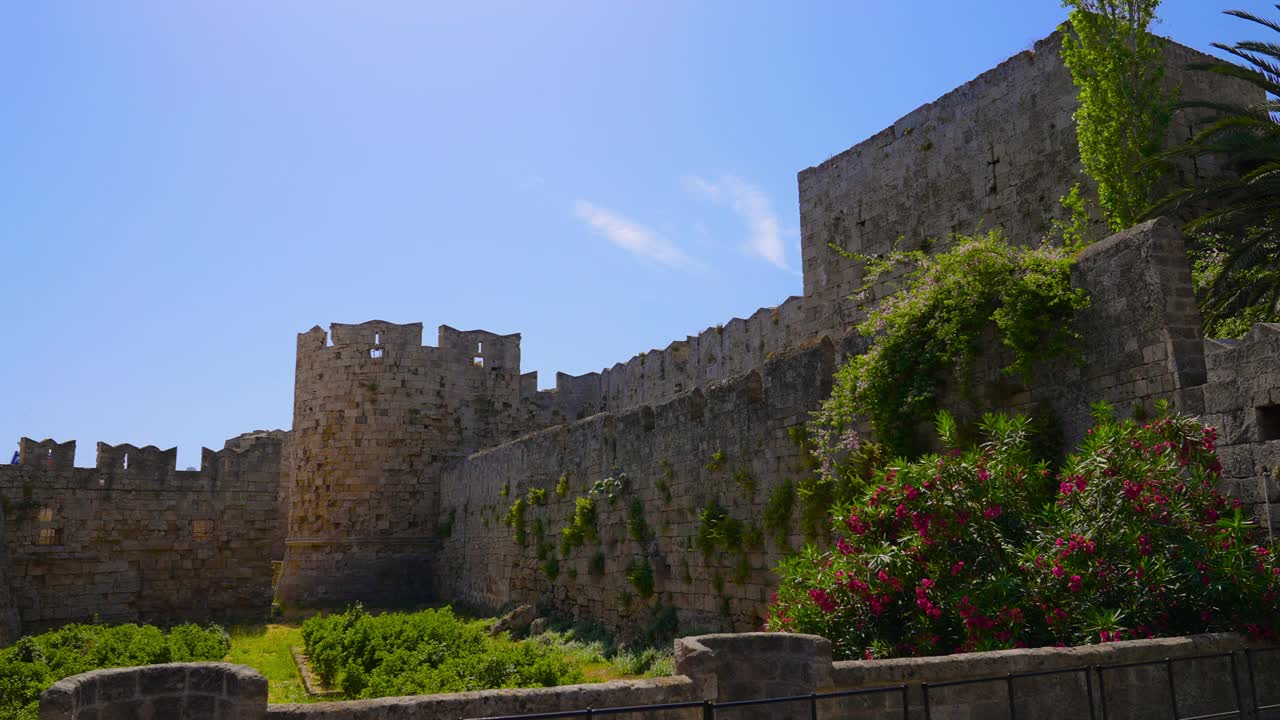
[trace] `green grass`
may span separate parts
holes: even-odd
[[[313,697],[306,693],[298,670],[291,653],[291,647],[303,647],[300,624],[270,624],[230,627],[231,648],[226,661],[253,667],[266,677],[269,684],[268,703],[300,703],[343,699],[337,696]]]

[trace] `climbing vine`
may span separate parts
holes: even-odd
[[[879,439],[895,454],[911,453],[916,427],[935,413],[940,390],[949,373],[965,387],[983,333],[992,326],[1000,340],[1013,354],[1005,372],[1026,377],[1037,362],[1072,352],[1080,336],[1071,328],[1075,313],[1089,304],[1085,292],[1070,286],[1071,251],[1047,245],[1032,249],[1009,245],[997,231],[982,236],[953,238],[950,249],[932,256],[921,251],[891,253],[887,257],[870,259],[865,287],[870,287],[884,272],[903,265],[914,266],[904,277],[904,287],[873,310],[857,329],[874,340],[866,353],[854,358],[837,373],[835,389],[816,417],[814,427],[836,438],[853,429],[857,418],[868,418]]]
[[[1098,184],[1098,201],[1113,232],[1126,229],[1140,220],[1154,198],[1152,194],[1162,174],[1161,168],[1149,160],[1159,151],[1171,117],[1173,96],[1163,86],[1162,40],[1148,32],[1161,0],[1064,0],[1063,5],[1071,9],[1068,24],[1063,27],[1062,57],[1079,91],[1079,104],[1075,116],[1080,155],[1087,174]]]

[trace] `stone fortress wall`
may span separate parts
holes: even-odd
[[[298,336],[293,430],[234,439],[219,453],[207,451],[201,472],[176,472],[171,451],[100,444],[97,468],[73,469],[68,445],[24,441],[21,465],[0,468],[1,558],[0,634],[15,614],[26,631],[76,619],[179,619],[266,610],[271,598],[271,560],[285,559],[276,598],[295,605],[402,604],[459,597],[492,605],[528,601],[632,631],[653,619],[659,606],[674,609],[685,627],[755,629],[773,583],[770,570],[784,549],[805,539],[797,502],[786,533],[765,532],[759,522],[772,491],[809,474],[800,428],[830,390],[832,371],[866,344],[848,332],[863,312],[845,297],[861,280],[854,264],[828,248],[829,243],[860,253],[884,252],[900,236],[916,239],[993,226],[1022,241],[1040,238],[1059,198],[1081,175],[1071,117],[1075,93],[1051,37],[799,177],[805,294],[593,374],[556,376],[556,388],[539,392],[536,373],[520,373],[519,336],[439,327],[436,346],[422,345],[422,325],[375,322],[312,329]],[[1125,410],[1163,398],[1221,424],[1229,491],[1271,512],[1278,463],[1277,328],[1264,326],[1237,344],[1202,339],[1180,235],[1164,220],[1097,244],[1082,256],[1074,281],[1092,293],[1095,304],[1081,319],[1088,365],[1046,367],[1029,386],[999,376],[1000,350],[983,357],[985,408],[1055,413],[1068,441],[1083,432],[1090,401],[1105,399]],[[576,500],[604,479],[620,484],[613,503],[597,499],[599,536],[561,558],[557,542]],[[701,511],[711,506],[743,524],[742,550],[705,552],[692,544]],[[1169,50],[1169,77],[1190,97],[1241,97],[1238,85],[1213,85],[1181,68],[1193,51],[1175,46]],[[511,505],[531,489],[546,490],[546,503],[526,509],[524,545],[503,521]],[[652,571],[654,595],[642,599],[627,575],[643,562]]]
[[[1069,72],[1058,57],[1062,37],[1056,32],[971,81],[904,116],[889,127],[820,164],[798,173],[804,294],[822,316],[815,321],[829,326],[857,322],[862,314],[852,296],[862,284],[861,265],[832,250],[832,244],[849,252],[872,255],[888,252],[903,238],[903,249],[916,249],[927,239],[945,240],[954,233],[967,234],[998,228],[1013,242],[1035,244],[1049,233],[1052,220],[1066,217],[1058,201],[1079,181],[1087,197],[1097,196],[1080,163],[1074,120],[1077,93]],[[1188,64],[1212,59],[1194,50],[1171,42],[1166,45],[1165,81],[1186,100],[1208,99],[1249,105],[1262,99],[1255,87],[1186,68]],[[1174,166],[1172,179],[1180,185],[1217,174],[1217,166],[1203,159]],[[1180,113],[1168,131],[1169,142],[1182,142],[1192,135],[1193,114]],[[870,290],[868,301],[878,300],[894,289],[891,282]]]
[[[0,465],[0,508],[5,519],[0,571],[11,573],[3,588],[27,633],[71,622],[152,620],[161,622],[263,615],[271,603],[271,560],[280,556],[284,538],[280,509],[279,467],[285,432],[255,432],[231,439],[221,451],[204,450],[199,471],[176,471],[176,450],[98,443],[95,468],[74,468],[75,442],[20,440],[19,465]],[[0,593],[0,621],[4,616],[4,595]]]

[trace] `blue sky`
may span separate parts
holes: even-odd
[[[587,373],[801,292],[796,174],[889,125],[892,121],[1034,43],[1066,16],[1056,0],[991,0],[977,3],[783,2],[182,2],[119,1],[0,4],[0,268],[0,448],[7,459],[19,436],[79,440],[78,464],[92,464],[95,440],[179,447],[179,467],[199,464],[199,450],[245,430],[290,426],[295,334],[328,322],[423,321],[431,344],[437,324],[523,334],[523,365],[548,386],[557,371]],[[1251,25],[1219,14],[1222,9],[1275,10],[1260,0],[1166,0],[1159,31],[1193,47],[1260,36]]]

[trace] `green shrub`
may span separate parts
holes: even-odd
[[[1245,631],[1256,637],[1275,638],[1280,568],[1266,538],[1215,490],[1222,468],[1215,456],[1216,430],[1189,418],[1169,415],[1162,403],[1151,422],[1116,421],[1105,406],[1096,410],[1096,426],[1056,475],[1032,451],[1028,419],[989,415],[982,420],[982,444],[962,448],[954,420],[941,413],[937,429],[949,452],[887,467],[858,501],[833,508],[836,547],[825,551],[811,547],[779,564],[780,589],[768,620],[769,629],[814,633],[830,638],[837,657],[881,657],[1093,642],[1222,631]]]
[[[648,540],[649,534],[649,530],[646,522],[643,502],[638,498],[634,498],[629,505],[627,525],[628,533],[633,540],[640,541]]]
[[[546,501],[547,491],[542,488],[531,488],[527,494],[527,501],[529,505],[545,505]]]
[[[1089,304],[1085,291],[1071,287],[1070,274],[1073,257],[1067,250],[1046,245],[1033,249],[1009,245],[996,231],[979,237],[953,237],[951,249],[933,256],[921,251],[890,253],[886,260],[850,255],[869,264],[862,295],[886,272],[904,264],[912,266],[901,290],[873,309],[858,330],[873,339],[868,352],[855,357],[838,372],[832,396],[825,402],[817,422],[836,437],[853,428],[857,418],[868,418],[877,436],[896,455],[916,451],[916,428],[936,412],[940,389],[948,376],[967,386],[970,367],[981,346],[981,335],[992,327],[1013,359],[1004,371],[1026,377],[1036,362],[1072,353],[1080,336],[1071,328],[1075,313]]]
[[[568,473],[563,473],[558,480],[555,490],[557,496],[562,498],[567,495],[570,489]]]
[[[652,568],[649,562],[644,557],[637,557],[627,564],[625,575],[642,599],[653,596],[654,586],[654,580]]]
[[[366,698],[514,687],[542,687],[582,682],[583,674],[552,649],[537,643],[515,643],[505,637],[490,637],[483,622],[459,620],[449,608],[411,613],[390,613],[373,616],[357,605],[343,612],[309,619],[303,624],[303,639],[313,667],[327,685],[339,688],[350,698]]]
[[[588,497],[578,497],[575,502],[575,509],[568,525],[561,530],[561,553],[567,557],[573,549],[582,545],[588,540],[594,540],[598,539],[596,524],[596,512],[594,501]]]
[[[744,528],[741,521],[730,516],[727,510],[714,500],[709,500],[699,514],[699,523],[695,537],[695,545],[708,556],[718,549],[728,552],[734,552],[742,549]]]
[[[722,450],[717,450],[712,453],[709,463],[705,466],[707,470],[714,473],[720,471],[724,466],[727,460],[727,456]]]
[[[524,498],[518,498],[509,509],[507,514],[504,519],[504,523],[515,531],[514,536],[516,543],[522,546],[526,545],[527,541],[526,524],[526,513],[527,505]]]
[[[791,517],[795,502],[796,496],[794,483],[790,480],[785,480],[776,486],[770,494],[763,511],[763,522],[765,531],[770,534],[778,548],[785,550],[789,548],[789,538],[791,530]]]
[[[0,650],[0,718],[17,718],[33,720],[37,717],[39,695],[55,682],[63,678],[101,668],[136,666],[172,662],[221,661],[230,649],[229,635],[219,626],[179,625],[166,633],[152,625],[91,625],[73,624],[39,635],[22,637],[14,646]]]

